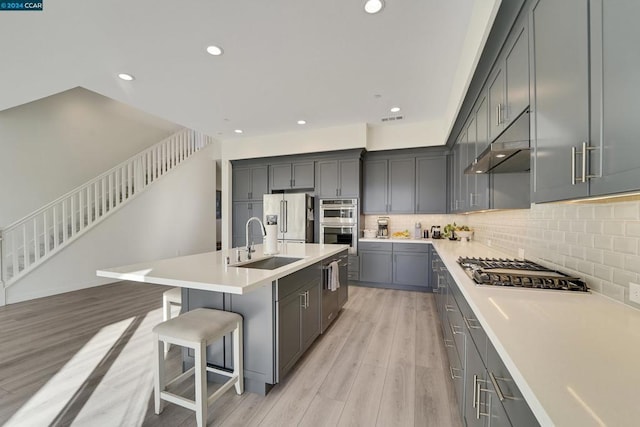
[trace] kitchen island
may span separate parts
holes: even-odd
[[[167,285],[182,288],[182,312],[204,307],[236,312],[244,317],[244,355],[245,388],[249,391],[265,394],[285,376],[299,358],[320,334],[324,300],[335,298],[335,310],[339,309],[346,300],[348,290],[346,278],[346,261],[339,266],[344,271],[340,289],[332,292],[326,288],[326,267],[328,263],[346,256],[348,245],[298,244],[281,244],[277,256],[264,255],[262,245],[256,245],[251,261],[247,259],[247,252],[241,249],[239,262],[237,249],[204,253],[99,270],[96,275],[115,279]],[[207,362],[222,369],[232,369],[232,357],[229,336],[208,347]],[[183,349],[185,369],[193,363],[192,355]]]

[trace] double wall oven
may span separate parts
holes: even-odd
[[[322,199],[320,202],[320,215],[319,219],[320,225],[320,243],[335,244],[344,244],[349,245],[349,254],[357,254],[358,230],[358,199]]]

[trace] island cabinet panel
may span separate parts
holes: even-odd
[[[320,317],[321,303],[320,299],[321,279],[321,264],[318,263],[277,280],[275,297],[277,310],[278,340],[277,347],[278,351],[277,358],[278,373],[277,378],[279,382],[287,374],[320,333]]]

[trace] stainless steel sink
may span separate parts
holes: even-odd
[[[241,264],[235,265],[232,267],[245,268],[251,268],[258,269],[273,270],[300,260],[304,258],[282,257],[269,257],[271,258],[266,258]]]

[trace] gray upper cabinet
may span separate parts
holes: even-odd
[[[523,24],[517,27],[510,40],[512,43],[508,48],[505,59],[506,96],[504,114],[505,125],[509,124],[529,106],[529,55],[528,32],[525,21]]]
[[[268,166],[257,166],[255,167],[234,167],[232,174],[232,195],[233,201],[254,200],[262,200],[264,194],[268,193]]]
[[[533,34],[532,83],[534,104],[532,125],[533,179],[532,197],[534,202],[541,202],[576,198],[588,196],[588,185],[575,179],[576,175],[581,176],[584,169],[580,167],[582,163],[582,143],[589,140],[589,53],[588,0],[567,0],[559,2],[552,0],[539,0],[531,12],[531,25]]]
[[[592,106],[591,145],[596,148],[591,151],[589,175],[596,175],[590,181],[590,195],[600,195],[639,190],[640,186],[640,171],[638,135],[640,135],[640,123],[637,112],[640,95],[640,52],[637,45],[640,38],[640,27],[637,22],[640,11],[640,2],[636,0],[598,0],[591,2],[592,66]]]
[[[320,161],[316,162],[316,194],[320,197],[358,197],[360,185],[360,170],[359,166],[360,162],[357,158],[348,160],[334,160]]]
[[[501,133],[504,128],[505,93],[505,74],[500,62],[493,72],[489,79],[488,93],[489,113],[489,132],[490,140],[494,139]]]
[[[363,179],[364,183],[363,188],[363,196],[362,211],[366,214],[383,214],[387,213],[388,204],[387,199],[388,172],[387,167],[387,160],[366,160],[364,164]]]
[[[254,217],[263,218],[263,201],[241,201],[239,202],[233,202],[232,221],[232,247],[242,247],[246,245],[246,223],[249,218]],[[262,233],[258,224],[254,220],[249,226],[249,243],[258,244],[262,244]]]
[[[389,178],[388,195],[389,213],[399,214],[404,213],[414,213],[415,209],[415,158],[409,158],[407,159],[393,159],[389,160]]]
[[[488,109],[486,96],[481,96],[477,103],[477,107],[475,111],[476,123],[475,154],[474,159],[486,149],[489,145],[488,122]],[[473,177],[475,188],[473,191],[473,203],[472,208],[476,210],[490,209],[489,198],[489,175],[485,174],[475,174]]]
[[[271,190],[304,189],[314,188],[314,161],[307,162],[292,163],[278,164],[274,164],[270,165],[269,174],[269,181]]]
[[[446,213],[446,199],[447,161],[446,156],[440,156],[436,157],[424,157],[416,158],[416,207],[415,212],[425,214]]]

